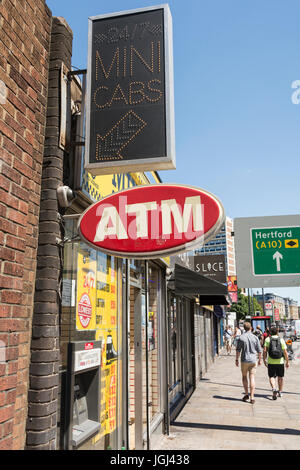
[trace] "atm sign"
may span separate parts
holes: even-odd
[[[223,207],[216,197],[204,190],[190,186],[166,184],[158,184],[132,188],[109,196],[94,204],[83,213],[78,224],[78,232],[83,240],[97,249],[115,256],[148,259],[161,257],[167,254],[182,252],[194,246],[202,245],[218,233],[224,221],[225,216]]]

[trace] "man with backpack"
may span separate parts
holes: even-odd
[[[289,365],[289,361],[286,344],[284,340],[279,337],[278,333],[278,329],[276,325],[271,325],[270,332],[270,336],[265,339],[263,354],[264,363],[268,368],[268,373],[270,384],[272,388],[273,400],[277,400],[277,396],[282,397],[283,384],[283,380],[285,368],[285,362],[288,369]],[[278,379],[278,392],[276,389],[276,376]],[[268,354],[268,360],[266,359]]]

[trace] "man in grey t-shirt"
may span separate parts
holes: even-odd
[[[258,365],[261,365],[262,349],[258,337],[251,333],[251,325],[248,321],[244,323],[245,332],[239,339],[236,350],[236,366],[239,367],[239,358],[241,354],[241,363],[242,381],[244,388],[245,394],[242,400],[247,401],[249,400],[248,387],[248,375],[249,373],[250,391],[250,403],[254,404],[255,402],[254,398],[255,384],[255,377],[257,361],[257,354],[258,356]]]

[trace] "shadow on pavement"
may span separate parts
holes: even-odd
[[[234,401],[242,402],[242,399],[240,398],[228,397],[216,395],[215,394],[212,398],[225,400]],[[272,397],[267,396],[269,395],[255,394],[255,399],[259,397],[262,398],[273,401]]]
[[[300,436],[300,431],[295,429],[285,428],[281,429],[275,428],[268,428],[256,427],[242,426],[226,425],[216,424],[198,423],[176,422],[172,422],[171,425],[178,427],[186,427],[203,429],[218,430],[231,431],[244,432],[263,433],[276,434],[293,435]]]
[[[215,382],[209,381],[209,384],[225,386],[236,387],[241,388],[242,386],[242,384],[238,384],[222,383]],[[284,390],[284,395],[300,395],[300,393],[293,392],[289,392]],[[265,392],[271,393],[271,390],[258,387],[256,387],[256,390],[267,391]],[[258,395],[255,393],[256,396],[260,396],[259,395]],[[203,380],[202,378],[201,381]],[[261,396],[265,396],[263,395],[262,395]],[[208,378],[207,380],[209,380]]]
[[[227,397],[216,395],[215,395],[211,398],[226,400],[232,401],[236,401],[241,402],[242,400],[238,398],[231,397]]]

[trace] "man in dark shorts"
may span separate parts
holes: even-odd
[[[281,338],[279,338],[277,325],[271,325],[270,332],[271,336],[266,339],[264,344],[263,357],[264,363],[268,368],[268,374],[273,396],[273,400],[277,400],[277,396],[282,397],[283,384],[283,380],[285,368],[285,361],[287,369],[289,366],[289,361],[285,341]],[[279,348],[281,345],[282,354],[280,358],[275,358],[270,356],[270,352],[272,354],[270,347],[272,341],[272,349],[277,346],[277,340]],[[276,376],[278,379],[278,392],[276,389]],[[268,361],[266,360],[268,354]]]

